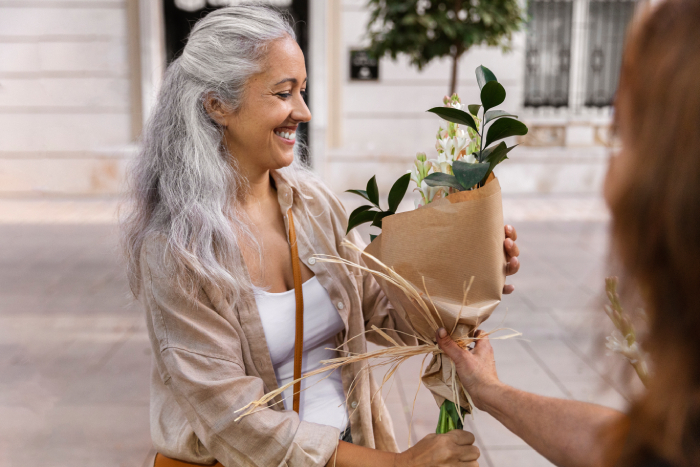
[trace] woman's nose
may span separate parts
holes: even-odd
[[[294,108],[292,112],[292,117],[295,121],[306,122],[310,121],[312,116],[310,111],[306,103],[303,98],[299,97]]]

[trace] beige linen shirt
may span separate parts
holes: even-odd
[[[250,296],[232,304],[206,286],[193,299],[177,286],[164,235],[152,234],[144,243],[141,253],[143,284],[141,299],[144,303],[149,334],[154,354],[150,412],[152,441],[157,451],[169,457],[195,463],[212,464],[217,460],[225,466],[324,466],[336,448],[339,432],[337,428],[301,421],[295,412],[285,410],[280,402],[235,422],[236,410],[278,387],[265,336],[254,298]],[[276,184],[279,202],[288,230],[288,210],[293,209],[300,259],[311,269],[330,296],[344,324],[344,330],[335,338],[343,350],[358,354],[366,351],[366,340],[362,333],[373,326],[411,333],[408,324],[396,314],[371,274],[342,265],[314,261],[311,256],[317,253],[341,256],[354,262],[361,262],[360,254],[339,245],[346,236],[347,216],[341,203],[324,185],[310,176],[303,176],[303,183],[293,184],[282,170],[272,174]],[[392,423],[380,397],[372,397],[379,388],[364,363],[342,367],[341,374],[346,395],[353,442],[366,447],[397,452]],[[414,344],[405,334],[389,332],[396,341]],[[387,343],[371,331],[366,337],[382,346]],[[352,231],[347,237],[358,245],[362,240]]]

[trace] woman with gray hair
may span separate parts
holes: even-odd
[[[387,331],[396,341],[407,342],[408,325],[397,315],[371,275],[357,272],[343,265],[314,262],[314,253],[338,255],[357,263],[360,255],[339,246],[346,236],[347,216],[334,194],[294,160],[295,136],[299,124],[312,118],[303,97],[307,85],[304,57],[285,18],[273,9],[247,4],[215,10],[195,25],[182,55],[169,66],[153,115],[144,132],[143,147],[133,172],[134,209],[122,227],[131,288],[144,304],[154,356],[151,398],[151,434],[158,453],[156,466],[221,463],[226,466],[328,465],[347,466],[476,466],[479,453],[471,434],[460,430],[443,435],[430,435],[399,455],[391,422],[366,364],[345,367],[340,372],[306,381],[294,410],[286,410],[288,401],[278,397],[272,404],[238,421],[238,408],[293,380],[295,361],[302,362],[304,373],[319,367],[322,361],[336,356],[335,348],[354,353],[366,352],[365,330],[374,325]],[[295,341],[296,314],[301,302],[303,313],[303,355]],[[513,229],[506,243],[512,273],[519,267]],[[352,232],[349,239],[358,245],[361,239]]]

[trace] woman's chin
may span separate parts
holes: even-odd
[[[280,164],[280,168],[287,167],[291,165],[294,161],[294,155],[293,151],[289,151],[291,152],[281,155],[281,156],[278,160]]]
[[[294,155],[292,151],[288,154],[278,154],[272,157],[271,165],[270,169],[279,169],[287,167],[291,165],[294,161]]]

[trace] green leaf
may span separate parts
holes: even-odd
[[[425,176],[424,180],[428,186],[433,187],[448,187],[453,188],[459,191],[464,191],[465,189],[457,180],[455,176],[438,172]]]
[[[391,215],[396,214],[393,212],[388,211],[384,212],[377,212],[374,217],[373,221],[371,225],[377,227],[382,228],[382,222],[383,218]]]
[[[369,201],[379,208],[379,199],[378,188],[376,180],[376,176],[373,176],[367,183],[366,191],[368,196]]]
[[[379,236],[377,235],[370,234],[370,242],[372,242]]]
[[[486,112],[490,109],[499,105],[505,100],[506,92],[502,85],[496,81],[491,81],[486,83],[481,90],[481,99],[484,110]]]
[[[351,219],[355,216],[356,216],[360,213],[368,210],[373,208],[373,206],[368,205],[364,205],[357,208],[350,214],[349,219]]]
[[[518,135],[524,135],[528,133],[528,129],[525,124],[517,120],[509,118],[501,118],[496,121],[489,127],[486,138],[485,147],[496,141],[508,137]]]
[[[481,105],[479,104],[472,104],[467,106],[470,113],[474,116],[478,116],[478,113],[481,107]]]
[[[494,147],[484,149],[484,150],[479,152],[476,156],[477,161],[482,162],[486,161],[489,157],[490,153],[496,149],[495,145]]]
[[[364,190],[346,190],[346,192],[352,193],[358,195],[362,197],[368,201],[372,202],[369,197],[366,191]]]
[[[389,211],[396,212],[399,205],[404,197],[408,187],[411,179],[411,173],[406,173],[395,182],[390,191],[388,199],[389,203]]]
[[[482,163],[469,163],[462,161],[455,161],[452,167],[457,181],[464,187],[468,189],[480,182],[489,168],[488,164]]]
[[[479,87],[483,90],[484,85],[492,81],[497,81],[497,79],[491,70],[490,70],[482,65],[476,68],[476,76]]]
[[[436,107],[430,109],[427,111],[435,114],[448,121],[459,124],[465,125],[472,128],[477,131],[476,123],[471,115],[461,110],[449,107]]]
[[[502,117],[513,117],[517,118],[517,116],[507,111],[501,110],[490,110],[485,113],[484,121],[484,125],[495,119]]]
[[[370,210],[365,210],[358,212],[355,209],[349,218],[348,223],[347,233],[354,228],[362,224],[373,221],[378,211]]]
[[[479,183],[480,187],[485,184],[488,177],[496,166],[497,165],[507,158],[507,154],[518,145],[515,145],[509,148],[506,145],[504,141],[499,144],[491,148],[489,154],[484,157],[484,165],[488,164],[489,167],[487,172]],[[483,152],[486,153],[486,150]]]

